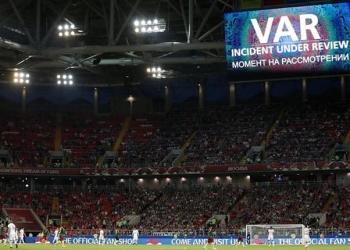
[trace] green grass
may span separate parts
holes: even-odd
[[[20,245],[18,249],[33,250],[59,249],[89,250],[104,249],[132,250],[190,250],[203,250],[203,246],[199,245],[141,245],[100,245],[92,244],[90,245],[66,244],[64,249],[59,245],[55,246],[51,244],[47,244],[45,245],[32,243],[34,244],[30,244]],[[304,250],[304,245],[295,245],[291,246],[281,245],[276,245],[275,247],[271,247],[264,245],[257,245],[247,246],[246,248],[242,248],[242,246],[237,247],[230,245],[226,246],[217,246],[217,250],[243,250],[241,249],[250,250],[248,249],[257,250]],[[350,245],[310,245],[308,250],[350,250]],[[9,249],[8,244],[6,248],[1,245],[0,249]],[[209,245],[207,250],[213,250]],[[16,249],[15,247],[12,249]]]

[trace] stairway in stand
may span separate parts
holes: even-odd
[[[23,228],[26,230],[24,231],[33,232],[41,232],[42,230],[41,221],[40,223],[39,219],[31,209],[13,208],[2,208],[4,209],[6,214],[10,217],[18,229]]]

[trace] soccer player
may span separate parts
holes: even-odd
[[[138,229],[134,228],[132,232],[133,240],[133,245],[136,245],[138,242],[139,233]]]
[[[48,242],[49,230],[46,228],[45,228],[42,234],[43,234],[42,241],[43,244],[47,244],[49,241]]]
[[[8,239],[9,243],[11,249],[12,248],[12,244],[14,243],[17,249],[18,247],[18,245],[16,239],[16,227],[14,223],[10,220],[8,226],[8,233],[9,241]]]
[[[22,244],[22,243],[25,244],[25,240],[24,239],[26,235],[25,236],[24,228],[21,228],[19,232],[19,242],[17,243]]]
[[[240,230],[238,232],[238,238],[236,242],[236,249],[239,245],[243,245],[241,246],[245,247],[243,236],[243,232],[244,231]]]
[[[18,229],[17,227],[15,230],[15,241],[14,242],[16,245],[17,246],[19,238],[19,234]]]
[[[105,240],[104,235],[104,231],[101,227],[99,233],[99,237],[98,244],[101,245],[102,244],[103,245]]]
[[[120,244],[119,243],[119,239],[120,241],[119,236],[119,231],[117,228],[115,231],[115,240],[114,245]]]
[[[62,225],[59,229],[59,241],[62,245],[62,247],[65,247],[64,242],[65,231]]]
[[[212,245],[212,249],[215,250],[216,250],[214,242],[214,234],[212,228],[213,227],[209,227],[208,234],[208,236],[206,244],[204,245],[204,249],[206,250],[208,245],[210,244]]]
[[[52,243],[53,244],[57,245],[57,244],[59,241],[59,228],[56,228],[54,232],[54,237]]]
[[[308,246],[311,244],[310,233],[311,230],[308,225],[304,228],[304,244],[305,250],[308,250]]]
[[[271,225],[270,228],[266,231],[268,231],[268,237],[267,242],[270,247],[272,245],[273,246],[275,245],[274,240],[274,230]]]
[[[6,229],[4,224],[0,224],[0,239],[4,245],[5,247],[6,245],[6,240],[7,242],[6,237]]]

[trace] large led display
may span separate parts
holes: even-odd
[[[225,32],[226,56],[228,72],[233,76],[248,78],[258,78],[275,76],[280,77],[301,73],[307,75],[343,73],[350,71],[350,18],[349,3],[330,4],[283,8],[229,13],[225,14]]]

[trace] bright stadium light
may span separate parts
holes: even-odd
[[[15,72],[14,75],[14,80],[13,78],[14,83],[27,84],[31,83],[30,82],[30,74],[23,72]]]
[[[152,20],[148,19],[149,20],[135,20],[134,23],[134,31],[137,33],[151,33],[164,32],[166,28],[166,24],[164,19],[156,19]]]
[[[76,26],[73,24],[62,24],[64,25],[59,25],[58,28],[58,36],[63,37],[75,36],[77,32],[76,31]]]
[[[164,74],[166,71],[161,68],[162,67],[156,66],[158,67],[154,66],[152,67],[148,67],[146,70],[147,73],[149,77],[156,78],[166,78]]]
[[[72,75],[70,74],[61,74],[63,75],[58,74],[57,77],[57,84],[60,85],[72,85],[74,84],[74,80]]]

